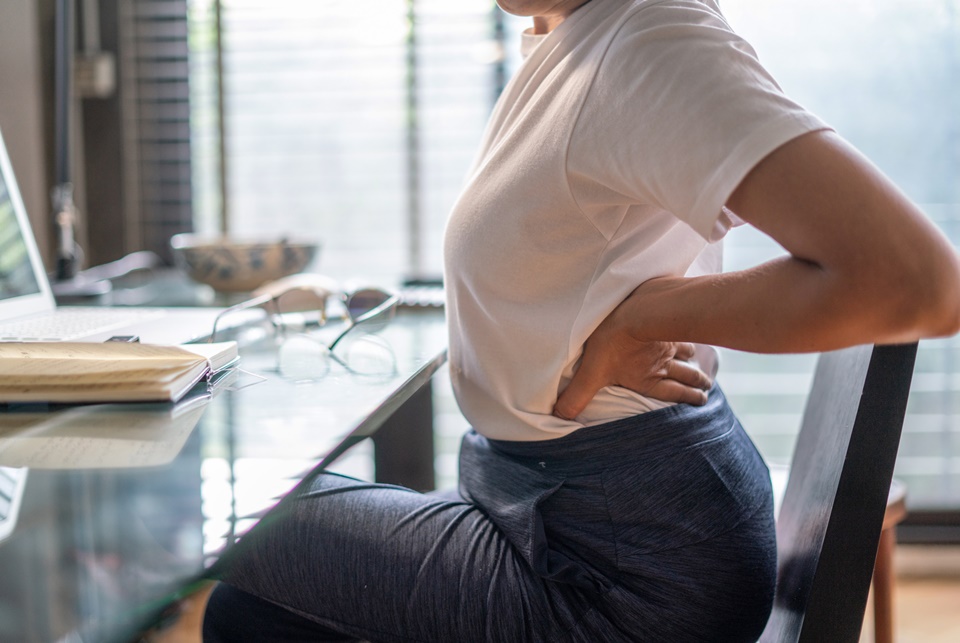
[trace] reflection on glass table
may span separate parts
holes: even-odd
[[[324,327],[265,334],[242,343],[238,376],[216,395],[193,406],[133,405],[64,406],[48,409],[0,406],[0,467],[26,477],[18,519],[0,548],[0,641],[126,641],[179,596],[188,591],[227,546],[257,523],[259,517],[317,467],[325,466],[353,445],[376,432],[395,412],[424,390],[445,356],[446,333],[442,313],[401,313],[377,334],[349,333],[332,350],[338,359],[328,359],[329,346],[346,325],[334,317]]]
[[[45,405],[22,405],[0,415],[0,466],[42,469],[104,469],[161,466],[174,460],[201,417],[211,396],[204,391],[176,404],[107,404],[71,406],[52,413]]]

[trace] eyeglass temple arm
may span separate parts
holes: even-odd
[[[278,311],[276,296],[268,294],[265,294],[239,303],[226,308],[219,313],[214,319],[213,326],[208,342],[215,342],[219,324],[224,316],[256,307],[273,305],[275,315]]]
[[[399,295],[393,294],[386,300],[377,306],[355,318],[351,322],[333,341],[328,347],[331,350],[354,328],[358,325],[366,322],[379,316],[387,313],[392,309],[396,308],[400,301]]]

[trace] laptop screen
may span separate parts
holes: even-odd
[[[0,172],[0,300],[26,295],[40,293],[40,286],[37,281],[26,244],[3,172]]]
[[[2,134],[0,134],[0,321],[12,320],[33,314],[49,312],[55,310],[55,303],[33,233],[18,188],[4,144]]]

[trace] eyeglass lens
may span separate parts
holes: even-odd
[[[354,323],[360,322],[362,317],[368,313],[374,312],[379,307],[390,300],[392,296],[391,293],[377,289],[368,288],[356,291],[348,296],[346,302],[347,311],[349,316]]]
[[[383,290],[371,288],[359,290],[347,297],[345,303],[350,320],[350,324],[330,345],[331,350],[347,335],[355,332],[376,333],[387,325],[394,317],[399,301],[399,296]]]

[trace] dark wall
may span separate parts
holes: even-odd
[[[48,197],[48,183],[44,157],[45,143],[42,63],[39,25],[45,0],[3,0],[0,4],[0,126],[21,192],[44,258],[50,261],[49,232],[50,210]]]

